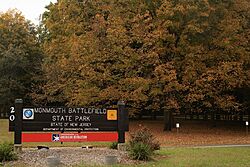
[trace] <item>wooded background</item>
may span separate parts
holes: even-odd
[[[147,111],[154,112],[197,113],[208,112],[213,113],[227,113],[232,114],[236,113],[249,114],[250,107],[250,5],[249,0],[123,0],[58,0],[55,4],[51,3],[43,15],[39,26],[34,25],[24,18],[20,12],[13,10],[0,14],[0,105],[1,112],[9,112],[9,107],[14,104],[14,99],[23,98],[26,105],[53,106],[112,106],[119,100],[124,100],[128,106],[130,115],[141,114]]]

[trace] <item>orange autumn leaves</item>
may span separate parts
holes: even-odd
[[[33,98],[37,100],[41,97],[52,104],[81,105],[112,105],[119,100],[125,100],[133,113],[148,110],[157,111],[165,109],[201,111],[207,109],[229,111],[245,111],[249,100],[241,97],[241,90],[249,90],[249,66],[250,62],[249,49],[249,35],[250,29],[248,24],[250,7],[246,0],[241,0],[239,3],[209,0],[193,1],[194,0],[183,1],[163,0],[159,1],[147,0],[132,1],[128,0],[107,0],[87,1],[86,3],[70,2],[62,0],[55,4],[51,4],[44,15],[43,24],[47,37],[41,43],[46,56],[43,65],[44,84],[40,86],[42,93],[34,94]]]

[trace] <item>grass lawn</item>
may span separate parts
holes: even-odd
[[[152,161],[140,164],[134,165],[116,165],[113,167],[123,167],[127,166],[136,167],[134,166],[141,167],[178,167],[250,167],[250,147],[236,147],[232,148],[228,148],[179,148],[167,149],[163,149],[157,152]],[[86,167],[89,165],[78,165],[77,167]]]
[[[146,165],[144,164],[140,166],[151,166],[184,167],[249,167],[250,165],[250,147],[236,147],[234,148],[185,148],[165,149],[158,152],[159,157],[163,157],[166,156],[166,158],[159,160],[156,162],[150,163]]]
[[[14,138],[14,133],[8,131],[9,127],[7,126],[9,126],[8,121],[8,119],[0,119],[0,143],[3,142],[12,142],[13,144]]]
[[[250,165],[250,147],[235,147],[233,148],[183,148],[163,149],[159,151],[158,151],[156,156],[154,156],[155,162],[149,162],[145,164],[136,165],[132,165],[130,166],[152,167],[150,166],[165,167],[249,167]]]

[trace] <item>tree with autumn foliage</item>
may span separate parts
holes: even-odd
[[[204,27],[194,34],[190,36],[195,40],[193,44],[194,48],[190,53],[186,53],[186,57],[180,62],[181,66],[180,74],[184,85],[188,88],[188,92],[183,104],[189,107],[185,109],[191,112],[200,112],[209,111],[212,115],[213,119],[216,112],[235,112],[239,111],[243,108],[245,108],[243,104],[240,103],[240,99],[235,94],[237,90],[249,87],[248,79],[249,68],[245,68],[249,65],[249,52],[248,47],[245,43],[249,37],[248,33],[249,31],[249,26],[247,26],[247,18],[249,18],[249,7],[244,0],[239,4],[232,1],[225,2],[213,1],[203,1],[210,6],[205,9],[209,9],[206,15],[203,11],[202,18]]]
[[[86,1],[74,1],[60,0],[56,3],[48,6],[48,11],[43,14],[41,40],[43,49],[46,54],[43,65],[43,83],[38,91],[33,93],[34,98],[38,103],[76,105],[113,105],[119,100],[125,100],[131,114],[141,113],[147,110],[152,112],[163,111],[169,118],[165,120],[170,123],[172,112],[202,112],[209,111],[211,115],[217,112],[237,112],[246,110],[249,99],[241,97],[244,90],[249,90],[249,67],[250,62],[249,49],[249,16],[250,7],[246,0],[240,0],[240,2],[211,0],[202,0],[198,1],[190,0],[181,1],[171,0],[162,0],[158,1],[150,0],[108,0]],[[164,129],[172,129],[169,123]]]
[[[35,77],[40,73],[41,67],[42,53],[37,40],[35,27],[31,23],[25,19],[19,11],[14,10],[10,10],[5,13],[0,13],[0,75],[1,73],[0,82],[0,92],[1,100],[0,98],[1,111],[9,111],[9,107],[14,104],[14,100],[17,98],[23,98],[27,104],[31,99],[29,93],[31,93],[33,87],[37,81]]]

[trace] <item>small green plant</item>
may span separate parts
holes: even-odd
[[[118,142],[112,142],[110,146],[108,147],[111,149],[118,149]]]
[[[149,159],[151,156],[153,152],[149,145],[148,145],[144,143],[138,142],[140,143],[134,143],[134,145],[130,147],[129,154],[130,157],[135,160],[149,160]]]
[[[160,149],[160,145],[158,141],[155,140],[155,138],[151,132],[146,128],[142,128],[133,133],[131,133],[130,136],[131,138],[128,145],[129,150],[129,154],[132,159],[141,160],[149,160],[151,155],[152,155],[155,150],[159,150]]]
[[[13,144],[7,143],[4,143],[0,144],[0,162],[6,161],[10,161],[15,160],[17,159],[17,155],[16,154],[13,150]]]

